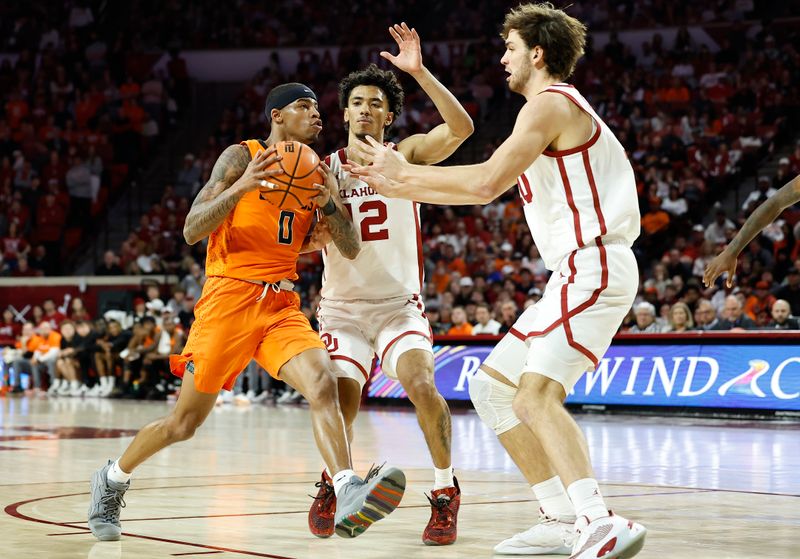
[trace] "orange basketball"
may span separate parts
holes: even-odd
[[[282,156],[281,160],[271,165],[269,169],[279,169],[282,173],[271,177],[268,181],[268,185],[259,188],[261,198],[283,209],[291,210],[302,208],[311,209],[313,203],[311,199],[318,195],[318,190],[312,185],[324,183],[324,177],[319,169],[320,160],[316,153],[308,146],[298,141],[283,141],[275,144],[278,155]]]

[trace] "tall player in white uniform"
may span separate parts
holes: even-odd
[[[361,252],[355,260],[344,258],[332,242],[323,248],[324,268],[321,305],[318,312],[321,336],[341,372],[339,387],[341,406],[349,434],[359,408],[362,390],[377,356],[386,375],[399,380],[415,407],[419,423],[432,456],[435,482],[430,499],[433,512],[421,538],[427,545],[446,545],[455,542],[460,490],[453,476],[450,447],[451,425],[449,408],[434,384],[431,331],[422,302],[423,260],[418,203],[403,199],[391,199],[377,193],[361,180],[348,180],[343,165],[365,163],[349,149],[369,135],[383,144],[385,131],[399,115],[402,108],[403,91],[394,74],[371,65],[367,69],[350,74],[340,83],[340,100],[348,133],[348,146],[331,154],[325,161],[340,178],[340,198],[351,213],[361,240]],[[400,48],[397,57],[382,51],[381,56],[412,76],[433,101],[445,121],[427,133],[410,136],[392,147],[409,162],[425,165],[440,162],[453,153],[473,131],[472,120],[458,101],[422,64],[420,40],[415,31],[404,23],[388,29]],[[332,516],[335,503],[327,473],[323,473],[316,501],[309,512],[309,528],[316,536],[325,537],[332,533]]]
[[[609,513],[594,477],[584,436],[562,403],[577,380],[602,357],[637,294],[638,266],[630,247],[639,234],[640,220],[633,172],[622,145],[575,88],[562,82],[571,75],[585,45],[585,25],[547,3],[522,5],[506,15],[503,32],[506,49],[501,61],[508,73],[509,88],[527,98],[510,136],[484,164],[444,168],[410,165],[374,140],[353,149],[374,165],[350,168],[383,195],[440,204],[484,204],[492,201],[517,181],[525,215],[537,246],[552,274],[542,299],[523,313],[509,334],[502,339],[470,382],[470,396],[479,415],[493,430],[532,486],[542,508],[540,524],[497,545],[496,552],[518,554],[572,554],[572,559],[627,558],[636,555],[643,546],[646,531],[641,525]]]

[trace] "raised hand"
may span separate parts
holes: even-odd
[[[398,45],[400,50],[396,56],[386,51],[381,51],[380,56],[388,60],[399,69],[411,74],[421,71],[422,67],[422,52],[419,37],[414,28],[409,28],[404,21],[401,25],[396,24],[389,28],[390,33]]]
[[[737,257],[725,250],[708,263],[704,272],[703,281],[706,287],[712,286],[718,277],[727,272],[726,286],[730,289],[733,285],[733,280],[737,264]]]

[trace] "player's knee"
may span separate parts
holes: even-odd
[[[166,432],[167,437],[170,442],[178,442],[185,441],[193,437],[197,429],[202,422],[193,416],[189,415],[179,417],[172,416],[165,419],[163,426]]]
[[[423,375],[421,374],[417,376],[411,376],[405,379],[401,383],[412,403],[416,405],[423,405],[439,398],[439,393],[433,381],[433,376]]]
[[[333,366],[325,368],[321,368],[313,373],[306,383],[302,394],[311,406],[331,404],[333,402],[338,403],[338,385]]]
[[[469,381],[469,392],[471,400],[479,416],[485,424],[493,429],[499,435],[519,425],[520,421],[514,411],[513,406],[517,389],[503,383],[489,375],[484,370],[479,370]]]

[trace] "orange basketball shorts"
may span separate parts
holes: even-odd
[[[186,346],[181,354],[170,356],[171,372],[182,379],[188,363],[193,362],[195,388],[204,393],[216,393],[222,388],[231,390],[237,377],[253,358],[273,377],[278,378],[281,367],[293,357],[308,349],[326,349],[300,309],[300,296],[293,292],[268,290],[264,299],[257,301],[263,290],[262,286],[239,280],[223,277],[209,277],[205,283],[201,297],[195,308],[195,317]]]

